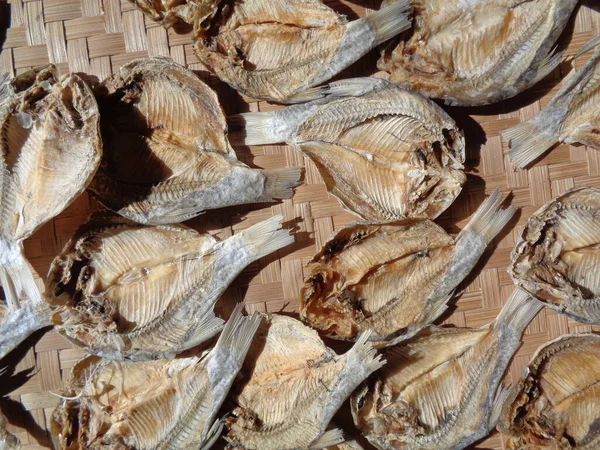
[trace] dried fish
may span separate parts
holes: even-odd
[[[424,97],[383,80],[371,78],[356,78],[333,83],[307,91],[302,98],[318,98],[312,102],[275,111],[243,114],[233,119],[245,124],[243,142],[248,145],[285,142],[306,155],[315,163],[329,190],[350,211],[367,220],[383,221],[413,217],[434,218],[443,212],[459,194],[466,179],[464,172],[465,151],[464,136],[455,123],[442,109]]]
[[[549,307],[576,320],[587,323],[600,324],[600,272],[595,269],[600,261],[600,190],[592,187],[580,186],[572,189],[550,201],[536,212],[527,222],[521,233],[511,256],[511,264],[508,271],[514,282]]]
[[[335,233],[309,263],[310,274],[304,284],[301,294],[301,317],[310,325],[326,336],[341,339],[353,339],[366,329],[373,330],[373,339],[388,345],[409,338],[425,326],[431,323],[443,313],[455,289],[473,268],[490,242],[505,226],[514,214],[515,208],[499,209],[501,194],[497,189],[482,205],[465,228],[455,237],[448,235],[441,227],[428,220],[409,220],[386,223],[352,223]]]
[[[135,362],[127,361],[113,361],[89,356],[78,362],[72,372],[68,395],[55,410],[52,417],[51,428],[55,448],[67,450],[117,449],[150,449],[154,450],[179,449],[209,449],[220,436],[224,421],[215,418],[242,364],[260,322],[260,316],[244,317],[241,313],[241,308],[237,307],[214,347],[205,355],[169,360]]]
[[[386,351],[387,365],[351,396],[351,407],[355,423],[368,440],[379,449],[428,450],[462,449],[488,434],[495,426],[508,391],[500,386],[501,379],[513,355],[519,347],[524,330],[543,305],[517,289],[503,308],[495,321],[481,328],[444,328],[433,326],[427,327],[412,339]]]
[[[339,429],[325,431],[332,417],[352,391],[370,374],[385,364],[367,341],[369,333],[365,333],[347,353],[340,357],[323,344],[317,333],[295,319],[277,315],[268,315],[263,322],[242,371],[246,378],[234,398],[237,406],[225,423],[229,431],[226,437],[232,447],[249,450],[316,449],[338,444],[345,439]]]
[[[194,217],[205,210],[240,204],[268,202],[291,197],[301,175],[300,168],[291,168],[264,170],[250,168],[236,159],[235,154],[228,141],[226,120],[215,93],[192,72],[179,65],[161,58],[151,58],[134,61],[122,67],[117,74],[104,82],[105,92],[98,97],[102,118],[101,124],[105,152],[99,171],[90,188],[105,206],[132,220],[145,224],[175,223]]]
[[[129,0],[150,18],[162,25],[166,28],[177,27],[184,24],[193,25],[197,30],[194,34],[195,36],[205,31],[210,26],[210,22],[217,13],[219,9],[219,5],[224,0]]]
[[[259,223],[221,242],[207,234],[202,234],[181,225],[142,226],[115,215],[103,213],[94,215],[89,222],[81,226],[50,267],[47,283],[48,301],[54,309],[54,322],[58,332],[91,353],[113,359],[151,359],[172,356],[207,340],[220,331],[223,321],[214,315],[213,308],[220,295],[248,264],[293,242],[288,230],[280,230],[282,217],[277,216]]]
[[[543,79],[559,65],[562,54],[554,51],[555,43],[565,27],[572,12],[577,4],[577,0],[465,0],[457,1],[435,0],[413,0],[414,16],[414,25],[411,33],[399,42],[392,42],[384,51],[378,65],[380,69],[390,72],[392,81],[433,98],[443,99],[446,104],[463,106],[482,105],[497,102],[514,96]],[[382,5],[387,5],[398,0],[385,0]]]
[[[195,47],[198,58],[220,79],[250,97],[286,103],[308,88],[326,81],[359,59],[378,45],[410,27],[408,18],[409,0],[400,0],[389,7],[357,20],[350,22],[318,0],[238,0],[222,3],[221,13],[204,36],[195,40]]]
[[[0,121],[2,125],[0,183],[0,279],[6,298],[6,306],[0,306],[0,358],[5,355],[34,331],[49,324],[49,312],[34,281],[33,270],[23,253],[23,242],[45,223],[63,211],[87,186],[97,169],[102,155],[102,147],[99,125],[99,113],[96,101],[90,89],[81,78],[73,74],[59,78],[53,65],[25,72],[10,82],[5,74],[0,81]]]
[[[0,450],[21,450],[21,445],[19,439],[14,436],[14,435],[7,431],[7,423],[6,419],[2,413],[0,413]]]
[[[513,389],[502,410],[498,429],[508,437],[507,450],[527,449],[532,450],[592,450],[600,448],[600,431],[598,427],[600,416],[600,336],[592,334],[564,335],[538,349],[531,360],[522,378]]]
[[[542,111],[529,120],[509,129],[502,131],[501,135],[511,148],[510,155],[511,161],[518,167],[525,167],[543,154],[553,146],[559,143],[571,144],[581,143],[600,151],[600,80],[600,49],[598,49],[588,62],[569,79]],[[584,47],[584,51],[600,43],[600,34],[588,46]]]

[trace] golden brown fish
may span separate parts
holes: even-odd
[[[509,145],[511,149],[510,154],[511,161],[518,167],[525,167],[553,146],[559,143],[564,143],[568,144],[581,143],[600,151],[600,50],[599,48],[586,64],[572,76],[556,94],[546,107],[531,119],[516,126],[500,132],[504,139]],[[598,44],[600,36],[596,36],[583,51]]]
[[[532,358],[521,379],[511,392],[503,407],[498,428],[508,439],[506,449],[511,450],[595,450],[600,448],[600,430],[598,426],[600,419],[600,336],[592,334],[564,335],[539,348]]]
[[[310,273],[304,284],[301,294],[301,317],[310,325],[326,336],[341,339],[355,339],[363,330],[373,330],[373,338],[385,345],[409,338],[425,326],[431,323],[443,313],[455,289],[473,268],[490,242],[505,226],[516,211],[513,207],[500,211],[501,194],[496,190],[482,205],[465,228],[455,237],[449,235],[440,227],[430,220],[409,220],[386,223],[353,223],[335,233],[309,263]]]
[[[521,344],[521,337],[527,325],[543,305],[517,289],[503,308],[495,321],[481,328],[444,328],[432,326],[426,328],[410,340],[387,350],[385,356],[389,363],[351,396],[351,407],[356,425],[372,444],[383,450],[460,450],[487,435],[495,427],[507,391],[500,386],[501,379],[513,355]]]
[[[98,96],[102,118],[102,131],[105,152],[99,171],[90,188],[104,205],[130,219],[145,224],[176,223],[191,218],[205,210],[240,204],[268,202],[291,197],[300,177],[300,169],[294,168],[264,170],[250,168],[236,159],[235,154],[228,141],[226,120],[215,93],[192,72],[179,65],[161,58],[135,60],[119,69],[118,73],[104,83],[106,91]]]
[[[0,121],[2,125],[0,183],[0,280],[8,303],[0,308],[0,357],[5,355],[34,331],[45,325],[49,325],[47,311],[38,288],[34,281],[33,270],[23,254],[23,241],[44,224],[64,210],[87,186],[97,169],[102,155],[98,107],[91,90],[79,76],[73,74],[59,78],[54,66],[50,65],[26,72],[9,82],[6,74],[0,82]]]
[[[208,353],[198,356],[168,360],[135,362],[127,361],[113,361],[89,356],[78,362],[73,369],[66,396],[53,413],[51,427],[54,445],[57,450],[118,449],[154,450],[209,449],[220,436],[224,421],[217,419],[217,414],[242,364],[260,321],[260,316],[244,317],[241,313],[241,308],[237,307],[215,345]]]
[[[600,271],[596,270],[600,261],[600,190],[592,187],[579,186],[572,189],[550,201],[529,218],[523,229],[511,256],[511,264],[507,270],[515,283],[551,308],[582,322],[600,324]]]
[[[241,139],[248,145],[254,145],[285,142],[306,155],[315,163],[329,190],[347,209],[366,220],[383,221],[414,217],[433,218],[444,212],[459,194],[466,179],[464,172],[465,150],[464,137],[453,120],[439,107],[424,97],[383,80],[372,78],[356,78],[333,83],[305,92],[304,98],[319,98],[311,102],[274,111],[242,114],[233,119],[245,124]]]
[[[359,59],[376,46],[410,27],[408,18],[409,0],[401,0],[389,7],[357,20],[350,22],[318,0],[236,0],[222,3],[221,12],[204,37],[195,40],[196,55],[216,76],[236,89],[251,97],[286,103],[308,88],[326,81]]]
[[[379,62],[379,68],[391,73],[390,80],[434,98],[443,99],[446,104],[464,106],[494,103],[514,96],[546,77],[560,62],[561,54],[554,54],[555,43],[565,27],[572,12],[577,4],[577,0],[413,0],[414,25],[411,33],[399,42],[393,42],[386,48]],[[384,6],[398,0],[385,0]]]
[[[280,230],[282,217],[277,216],[254,225],[229,238],[219,242],[213,237],[179,225],[142,226],[115,215],[101,213],[92,216],[91,220],[79,228],[71,240],[50,267],[47,283],[47,297],[54,310],[54,322],[59,333],[91,353],[113,359],[151,359],[171,356],[205,341],[215,335],[222,328],[222,320],[214,316],[213,307],[225,289],[248,264],[293,242],[288,230]]]
[[[338,356],[322,342],[317,333],[293,318],[276,315],[268,315],[263,322],[241,372],[246,377],[233,398],[237,406],[225,423],[229,431],[226,438],[233,448],[251,450],[317,449],[343,442],[343,436],[339,429],[325,431],[332,417],[352,391],[370,374],[385,364],[367,341],[368,333],[363,334],[356,344],[343,356]]]

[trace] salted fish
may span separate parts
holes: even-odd
[[[223,320],[214,316],[213,308],[222,293],[248,264],[293,242],[288,230],[281,230],[281,216],[276,216],[252,226],[223,241],[180,225],[143,226],[113,214],[97,213],[85,224],[81,226],[50,267],[47,282],[48,303],[54,308],[53,321],[58,332],[89,352],[106,358],[140,360],[172,356],[205,341],[221,331]]]
[[[98,99],[102,116],[101,126],[105,152],[100,168],[90,187],[91,192],[107,207],[132,220],[145,224],[160,224],[181,222],[210,209],[242,204],[268,202],[291,197],[301,175],[300,168],[289,168],[265,170],[250,168],[238,160],[227,138],[227,123],[216,94],[191,71],[177,64],[162,58],[149,58],[134,61],[122,67],[98,89]]]
[[[456,1],[436,0],[413,0],[414,25],[410,33],[399,41],[393,41],[383,52],[377,67],[390,73],[390,80],[434,98],[442,99],[448,105],[470,106],[490,104],[515,96],[544,78],[558,66],[562,55],[554,50],[556,42],[566,25],[577,4],[577,0],[460,0]],[[383,5],[388,5],[398,0],[384,0]]]
[[[54,445],[57,450],[117,449],[154,450],[209,449],[221,435],[223,420],[217,418],[217,414],[242,364],[261,320],[259,316],[246,317],[241,314],[241,303],[234,311],[214,347],[204,355],[167,360],[133,362],[108,360],[90,356],[83,359],[73,368],[66,395],[52,415],[51,429]]]
[[[600,418],[600,336],[592,334],[575,334],[562,336],[544,345],[536,351],[519,382],[512,390],[503,407],[498,428],[508,439],[507,450],[594,450],[600,448],[600,432],[598,425]]]
[[[339,356],[322,342],[317,333],[293,318],[279,315],[265,315],[247,359],[241,371],[245,378],[234,393],[234,401],[237,406],[226,420],[227,440],[232,448],[251,450],[319,449],[341,443],[344,439],[340,429],[325,430],[332,417],[352,391],[374,371],[380,368],[384,363],[368,341],[367,331],[345,355]]]
[[[551,308],[581,322],[600,324],[600,273],[596,268],[600,259],[600,189],[578,185],[550,201],[529,218],[520,235],[511,255],[511,264],[507,270],[515,283]]]
[[[600,151],[600,49],[599,47],[586,64],[570,77],[545,108],[529,120],[509,129],[502,131],[501,135],[510,147],[510,160],[518,167],[525,167],[558,143],[572,144],[581,143]],[[600,34],[584,47],[583,52],[600,44]]]
[[[352,223],[336,232],[313,258],[308,267],[310,272],[302,288],[300,313],[303,320],[324,335],[339,339],[354,339],[362,332],[368,329],[373,331],[372,339],[379,341],[378,345],[388,345],[407,339],[440,316],[445,310],[454,290],[473,268],[492,239],[504,228],[515,212],[515,208],[499,209],[502,197],[497,189],[480,207],[465,228],[456,236],[451,236],[431,220],[411,220],[383,223],[364,222]]]
[[[330,193],[337,197],[346,209],[367,220],[384,221],[415,217],[434,218],[441,214],[458,196],[466,179],[464,172],[465,150],[464,136],[455,123],[441,108],[422,96],[383,80],[372,78],[355,78],[329,84],[306,92],[304,98],[316,98],[311,102],[274,111],[242,114],[231,119],[245,125],[237,138],[247,145],[255,145],[284,142],[306,155],[315,163]]]
[[[387,350],[384,354],[389,363],[351,396],[351,408],[356,425],[372,444],[379,449],[426,450],[459,450],[486,436],[495,426],[508,391],[500,385],[501,379],[513,355],[519,347],[524,330],[543,305],[522,291],[516,289],[494,322],[481,328],[446,328],[430,326],[408,341]]]
[[[53,64],[26,72],[11,80],[6,74],[0,77],[0,121],[2,125],[0,187],[0,279],[6,298],[6,305],[0,305],[0,359],[41,326],[49,325],[47,310],[34,279],[33,270],[24,255],[23,242],[44,224],[56,216],[84,191],[97,169],[102,155],[98,107],[92,91],[80,77],[74,74],[59,77]],[[43,317],[42,323],[32,318]]]
[[[349,22],[344,17],[317,0],[235,0],[221,4],[220,11],[206,33],[196,38],[195,45],[196,54],[202,63],[221,80],[250,97],[285,103],[296,101],[293,97],[311,87],[326,81],[359,59],[378,45],[410,27],[409,12],[410,0],[400,0],[395,4],[365,17]]]

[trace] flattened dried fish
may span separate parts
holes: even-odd
[[[50,65],[26,72],[10,82],[6,76],[0,82],[0,121],[2,125],[0,183],[0,279],[7,301],[6,307],[0,307],[0,315],[3,319],[0,328],[0,358],[6,354],[38,328],[49,324],[48,310],[34,281],[33,270],[24,256],[22,242],[68,206],[87,186],[98,167],[102,153],[97,103],[90,89],[81,78],[73,74],[58,78],[55,67]]]
[[[436,0],[413,0],[414,22],[412,33],[398,44],[394,42],[385,50],[378,64],[379,68],[391,73],[390,80],[431,97],[442,99],[448,104],[464,106],[494,103],[514,96],[546,77],[559,64],[562,54],[554,54],[554,46],[576,5],[578,0],[462,0],[455,1]],[[385,0],[384,6],[397,0]]]
[[[288,230],[280,230],[282,217],[277,216],[257,224],[221,242],[207,234],[202,234],[183,226],[168,225],[152,227],[138,225],[115,215],[95,214],[89,222],[78,229],[61,254],[53,262],[48,273],[47,294],[49,303],[55,308],[54,321],[58,332],[93,354],[114,359],[149,359],[172,356],[205,341],[215,335],[222,328],[222,320],[214,316],[213,307],[224,290],[248,264],[293,242]]]
[[[553,146],[559,143],[573,144],[581,143],[600,151],[600,49],[598,49],[588,62],[570,78],[543,110],[529,120],[500,133],[511,148],[510,157],[512,162],[519,167],[525,167]],[[600,35],[590,42],[590,47],[599,44]]]
[[[527,222],[511,255],[511,264],[507,270],[515,283],[551,308],[582,322],[600,324],[600,271],[596,270],[600,261],[600,190],[596,188],[581,186],[570,190],[552,200],[537,211]]]
[[[591,334],[561,336],[538,349],[528,365],[522,378],[512,391],[502,410],[498,429],[508,437],[507,450],[527,449],[532,450],[592,450],[600,448],[600,432],[598,425],[600,418],[600,336]]]
[[[168,28],[186,23],[194,26],[198,30],[194,34],[196,35],[206,30],[210,25],[211,19],[217,14],[219,5],[224,0],[129,0],[149,17],[153,20]]]
[[[463,135],[454,122],[442,109],[424,97],[383,80],[371,78],[356,78],[333,83],[306,92],[303,98],[326,97],[307,103],[269,112],[243,114],[235,118],[245,124],[245,144],[252,145],[285,142],[306,155],[315,163],[329,190],[350,211],[367,220],[382,221],[411,217],[434,218],[443,212],[459,194],[466,179],[464,172],[465,148]]]
[[[428,220],[409,220],[386,223],[357,223],[346,226],[333,235],[309,264],[311,271],[302,289],[300,314],[305,321],[324,335],[340,339],[352,339],[366,329],[373,330],[373,338],[388,344],[409,338],[443,313],[454,290],[471,271],[490,242],[504,227],[514,214],[515,208],[498,210],[501,199],[500,191],[495,191],[482,205],[465,228],[455,237],[448,235],[441,227]]]
[[[543,305],[517,289],[513,294],[494,322],[481,328],[453,328],[427,327],[412,339],[388,350],[385,354],[388,364],[351,396],[351,407],[355,423],[368,440],[379,449],[426,450],[460,450],[488,434],[495,426],[507,393],[500,385],[500,381],[513,355],[518,348],[525,328]]]
[[[235,153],[228,142],[226,120],[215,93],[192,72],[177,64],[160,58],[135,60],[121,68],[118,73],[103,83],[108,91],[99,97],[105,153],[99,171],[90,188],[105,206],[132,220],[145,224],[173,223],[183,221],[199,214],[205,210],[240,204],[268,202],[291,197],[300,177],[300,168],[263,170],[250,168],[236,159]]]
[[[207,354],[197,357],[180,358],[168,361],[121,362],[89,357],[82,359],[73,369],[69,387],[71,398],[65,398],[53,413],[51,427],[55,448],[65,450],[110,449],[162,450],[209,449],[220,436],[224,421],[215,418],[242,364],[260,321],[260,316],[243,317],[238,306],[228,322],[214,348]]]
[[[199,59],[220,79],[248,96],[285,103],[308,88],[326,81],[356,61],[378,45],[410,27],[408,18],[409,0],[399,0],[396,4],[360,19],[350,22],[318,0],[236,0],[222,4],[222,16],[214,22],[205,37],[196,39],[195,48]]]
[[[226,421],[226,426],[229,430],[226,438],[234,448],[264,450],[315,449],[337,444],[344,440],[340,430],[336,429],[325,432],[329,421],[351,392],[370,374],[385,364],[367,341],[368,333],[364,334],[346,355],[340,356],[324,345],[317,333],[293,318],[269,314],[259,330],[242,372],[247,377],[234,398],[238,406]]]

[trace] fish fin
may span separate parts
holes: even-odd
[[[234,115],[229,117],[229,122],[235,124],[234,128],[240,128],[242,130],[229,133],[233,143],[241,145],[261,145],[274,144],[284,142],[284,137],[279,135],[275,132],[276,128],[273,124],[278,115],[277,111],[267,111],[263,112],[252,112]]]
[[[411,27],[412,23],[410,17],[412,9],[410,0],[399,0],[394,3],[364,17],[361,20],[369,24],[376,35],[376,46],[388,40]]]
[[[600,34],[597,34],[597,35],[585,44],[581,49],[573,58],[577,58],[581,56],[591,50],[594,49],[600,45]]]
[[[200,448],[200,450],[209,450],[216,443],[217,439],[221,436],[225,421],[223,417],[214,421],[207,433],[204,439],[203,445]]]
[[[254,336],[262,320],[261,316],[257,314],[250,316],[244,316],[243,311],[245,304],[239,303],[235,308],[231,316],[227,322],[213,350],[214,352],[224,351],[224,355],[227,355],[227,360],[233,360],[236,365],[241,365],[250,346]]]
[[[461,234],[468,232],[473,232],[482,237],[486,243],[487,246],[493,239],[507,224],[516,212],[516,208],[510,207],[503,209],[498,209],[502,200],[502,195],[499,189],[496,189],[483,203],[477,210]]]
[[[370,374],[371,373],[381,368],[386,362],[369,341],[372,335],[372,330],[367,330],[361,334],[356,342],[345,356],[346,356],[351,352],[355,352],[361,360],[366,362],[367,370]]]
[[[495,326],[508,325],[522,333],[527,326],[537,314],[543,306],[543,303],[530,296],[530,294],[519,288],[516,288],[511,295],[507,302],[503,307],[495,321]]]
[[[346,97],[356,97],[364,95],[390,82],[384,80],[371,77],[357,77],[333,82],[310,88],[286,100],[287,103],[297,103],[315,100],[327,97],[339,98]]]
[[[164,214],[151,220],[144,224],[151,225],[163,225],[183,222],[193,218],[205,212],[204,206],[196,205],[191,206],[179,208],[175,208]]]
[[[275,169],[262,170],[267,180],[266,191],[266,195],[274,199],[284,199],[291,198],[294,192],[293,188],[297,187],[301,183],[300,179],[302,174],[302,168],[281,168]]]
[[[552,49],[540,63],[537,73],[534,79],[533,78],[527,87],[530,87],[536,84],[545,78],[555,69],[556,69],[563,59],[564,51],[556,52],[556,48]]]
[[[542,131],[530,120],[502,131],[500,134],[510,148],[509,156],[512,163],[519,168],[525,167],[559,142],[558,138],[551,134]]]
[[[318,449],[323,449],[344,442],[345,438],[342,429],[336,428],[327,431],[309,445],[309,450]]]
[[[0,266],[0,283],[4,290],[7,304],[10,310],[15,310],[19,308],[20,304],[20,300],[23,295],[33,303],[38,305],[43,303],[42,295],[35,281],[32,267],[23,254],[21,245],[7,244],[13,248],[4,249],[7,253],[11,253],[6,262]]]
[[[208,340],[219,333],[223,329],[225,321],[220,318],[215,316],[214,312],[210,310],[210,313],[204,317],[200,323],[196,327],[193,334],[184,342],[178,352],[186,350],[196,346]]]
[[[488,423],[488,431],[494,428],[498,422],[500,417],[503,406],[506,400],[510,394],[512,387],[511,385],[503,385],[501,384],[498,388],[496,392],[495,397],[493,401],[492,408],[490,416]]]
[[[239,233],[246,239],[247,245],[253,255],[254,259],[258,259],[271,253],[294,242],[294,238],[287,229],[281,229],[282,225],[281,222],[283,218],[281,215],[278,215],[254,225]]]

